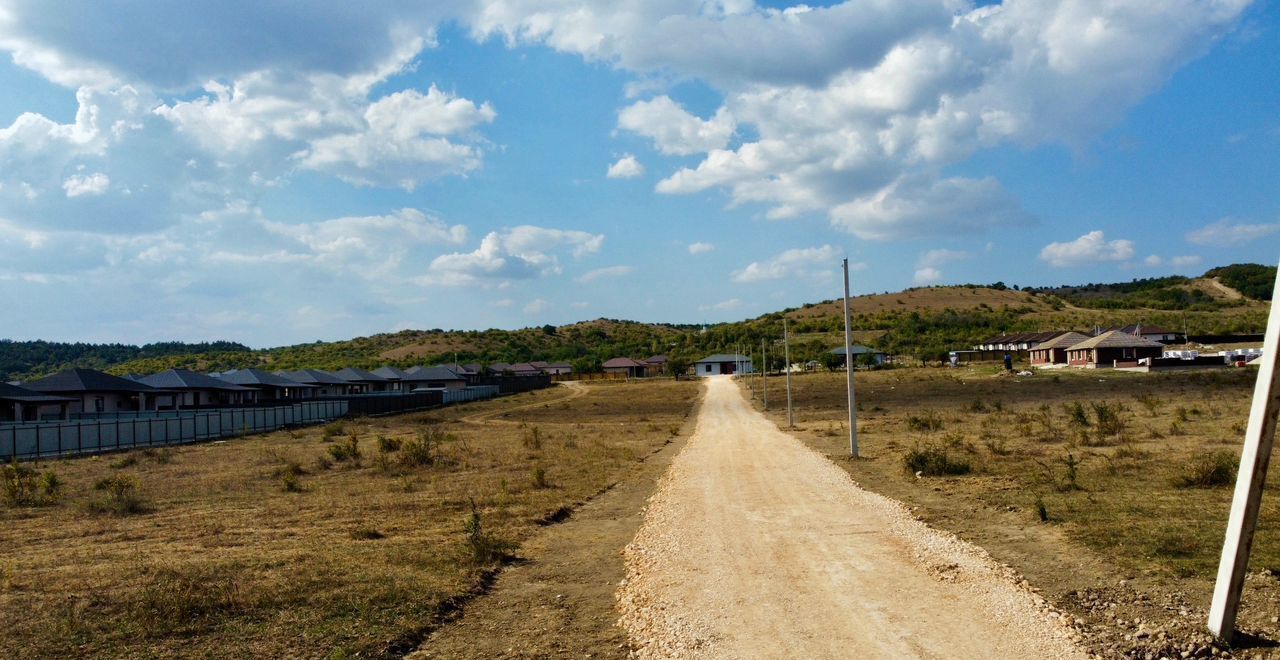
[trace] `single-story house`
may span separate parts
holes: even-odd
[[[974,347],[975,350],[988,351],[1020,351],[1033,349],[1040,344],[1051,339],[1061,333],[1054,331],[1049,332],[1028,332],[999,335],[985,340]]]
[[[859,360],[865,355],[869,355],[876,365],[883,364],[886,357],[884,353],[862,345],[852,344],[850,348],[854,361],[856,367]],[[830,350],[829,353],[839,356],[842,365],[846,364],[845,347],[841,346]]]
[[[209,374],[214,378],[259,391],[257,401],[261,402],[288,399],[292,400],[313,398],[317,389],[315,385],[297,382],[291,379],[254,368],[227,371],[219,374]]]
[[[387,379],[372,372],[357,368],[347,367],[331,373],[348,383],[352,389],[352,393],[374,393],[387,391],[389,383]]]
[[[1067,348],[1088,340],[1088,336],[1078,332],[1068,331],[1060,334],[1056,337],[1040,344],[1030,350],[1030,364],[1035,365],[1068,364]]]
[[[1148,339],[1116,330],[1112,330],[1078,343],[1067,348],[1067,359],[1069,365],[1089,368],[1123,366],[1136,366],[1138,360],[1149,357],[1158,358],[1162,356],[1164,345]]]
[[[325,371],[312,369],[304,369],[291,371],[278,371],[274,374],[294,381],[315,386],[314,396],[342,396],[352,393],[352,385],[344,379]]]
[[[645,363],[626,357],[618,357],[605,361],[602,365],[603,373],[622,375],[633,378],[646,377],[649,367]]]
[[[738,354],[714,354],[699,360],[695,364],[695,375],[700,376],[706,376],[741,373],[745,374],[754,373],[754,369],[750,357]]]
[[[410,367],[405,372],[404,383],[408,386],[409,391],[428,390],[457,390],[464,389],[467,384],[466,379],[449,369],[442,367],[419,367]]]
[[[70,413],[105,413],[155,410],[157,389],[142,383],[90,369],[74,368],[23,384],[24,388],[43,393],[74,398],[70,406]]]
[[[256,402],[258,391],[185,369],[171,369],[166,371],[134,379],[139,382],[166,391],[157,395],[157,408],[167,410],[206,405],[232,405]]]
[[[466,365],[462,365],[455,363],[441,364],[434,366],[447,369],[466,380],[467,385],[473,385],[478,383],[481,375],[478,365],[476,369],[472,369]]]
[[[1165,344],[1169,344],[1176,343],[1182,340],[1182,335],[1174,331],[1159,326],[1151,325],[1134,324],[1118,328],[1111,328],[1124,333],[1141,337],[1147,339]]]
[[[513,371],[511,364],[503,362],[495,362],[497,363],[492,363],[486,367],[486,372],[490,375],[498,376],[505,375],[511,375]]]
[[[412,387],[404,381],[407,375],[406,371],[390,366],[384,366],[373,370],[372,373],[386,380],[386,391],[391,392],[408,392]]]
[[[666,374],[668,371],[668,364],[669,360],[666,355],[654,355],[642,361],[647,365],[651,374]]]
[[[569,375],[573,373],[573,368],[571,364],[567,362],[554,362],[549,364],[544,368],[544,372],[551,375]]]
[[[510,372],[516,376],[535,376],[542,375],[543,373],[542,369],[531,363],[518,363],[510,366]]]
[[[12,422],[37,421],[49,419],[64,420],[68,418],[69,407],[78,400],[70,397],[48,394],[0,382],[0,422]]]

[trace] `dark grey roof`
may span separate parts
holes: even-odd
[[[851,352],[855,355],[868,354],[878,354],[882,352],[865,346],[855,344],[850,346]],[[830,353],[838,355],[845,355],[845,347],[842,346],[831,350]]]
[[[0,382],[0,400],[13,402],[28,403],[59,403],[75,401],[74,398],[51,395],[17,386]]]
[[[697,361],[697,363],[717,363],[740,362],[751,362],[750,358],[746,356],[738,354],[714,354]]]
[[[500,362],[490,364],[487,368],[489,372],[496,373],[501,373],[512,369],[512,365],[507,363]]]
[[[233,391],[250,391],[248,388],[192,371],[184,369],[171,369],[167,371],[142,377],[137,381],[156,388],[172,390],[184,390],[191,389]]]
[[[284,377],[297,382],[318,385],[348,385],[347,381],[325,371],[310,369],[290,371],[276,371],[275,375]]]
[[[405,381],[413,382],[436,381],[460,381],[465,379],[449,369],[442,367],[415,367],[406,371]]]
[[[104,373],[96,370],[77,368],[64,371],[24,384],[27,389],[48,393],[95,392],[154,392],[154,388],[142,383]]]
[[[649,364],[663,364],[668,363],[669,359],[666,355],[660,354],[658,355],[654,355],[642,361]]]
[[[387,380],[403,380],[407,376],[405,372],[397,368],[389,366],[383,366],[373,371],[373,373]]]
[[[333,375],[349,383],[366,382],[373,382],[378,383],[387,381],[387,379],[372,372],[356,368],[345,368],[332,373]]]
[[[261,386],[299,388],[314,388],[314,385],[300,383],[291,379],[273,374],[254,368],[250,368],[225,372],[214,377],[227,382],[250,387]]]

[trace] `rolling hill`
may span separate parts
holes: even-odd
[[[198,344],[168,343],[142,346],[0,341],[0,380],[36,377],[72,366],[100,368],[117,373],[149,373],[176,367],[206,371],[255,366],[270,369],[400,366],[451,361],[470,362],[569,361],[579,371],[595,371],[604,360],[622,355],[640,358],[664,352],[679,360],[693,360],[712,352],[744,351],[781,336],[784,316],[793,331],[792,360],[820,360],[827,349],[842,342],[842,303],[837,298],[735,322],[709,326],[665,324],[602,319],[561,326],[479,331],[409,330],[335,342],[320,342],[257,350],[226,342]],[[1003,284],[924,287],[855,297],[852,302],[856,340],[894,354],[937,360],[956,347],[966,347],[993,334],[1143,323],[1203,334],[1263,331],[1276,269],[1254,264],[1238,264],[1209,270],[1200,278],[1172,277],[1135,280],[1130,282],[1021,289]]]

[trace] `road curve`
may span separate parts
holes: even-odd
[[[727,377],[709,378],[695,434],[675,460],[649,504],[643,526],[624,553],[628,574],[617,592],[621,621],[639,657],[756,658],[1087,658],[1039,596],[1018,585],[1016,576],[980,549],[918,522],[900,503],[860,489],[843,470],[775,426],[747,405],[736,385]]]

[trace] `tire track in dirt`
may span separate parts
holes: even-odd
[[[582,397],[590,392],[590,387],[578,381],[564,381],[559,384],[570,390],[567,396],[549,400],[530,403],[492,411],[477,413],[458,418],[458,422],[471,423],[492,422],[510,424],[516,424],[520,422],[512,420],[494,419],[500,415],[505,415],[514,411],[565,402]]]
[[[979,548],[917,521],[899,502],[862,490],[842,470],[749,408],[729,378],[710,378],[694,436],[676,458],[646,510],[644,524],[624,553],[628,576],[617,591],[621,620],[638,657],[815,658],[873,657],[976,658],[1084,658],[1087,654],[1072,640],[1076,634],[1011,571]]]

